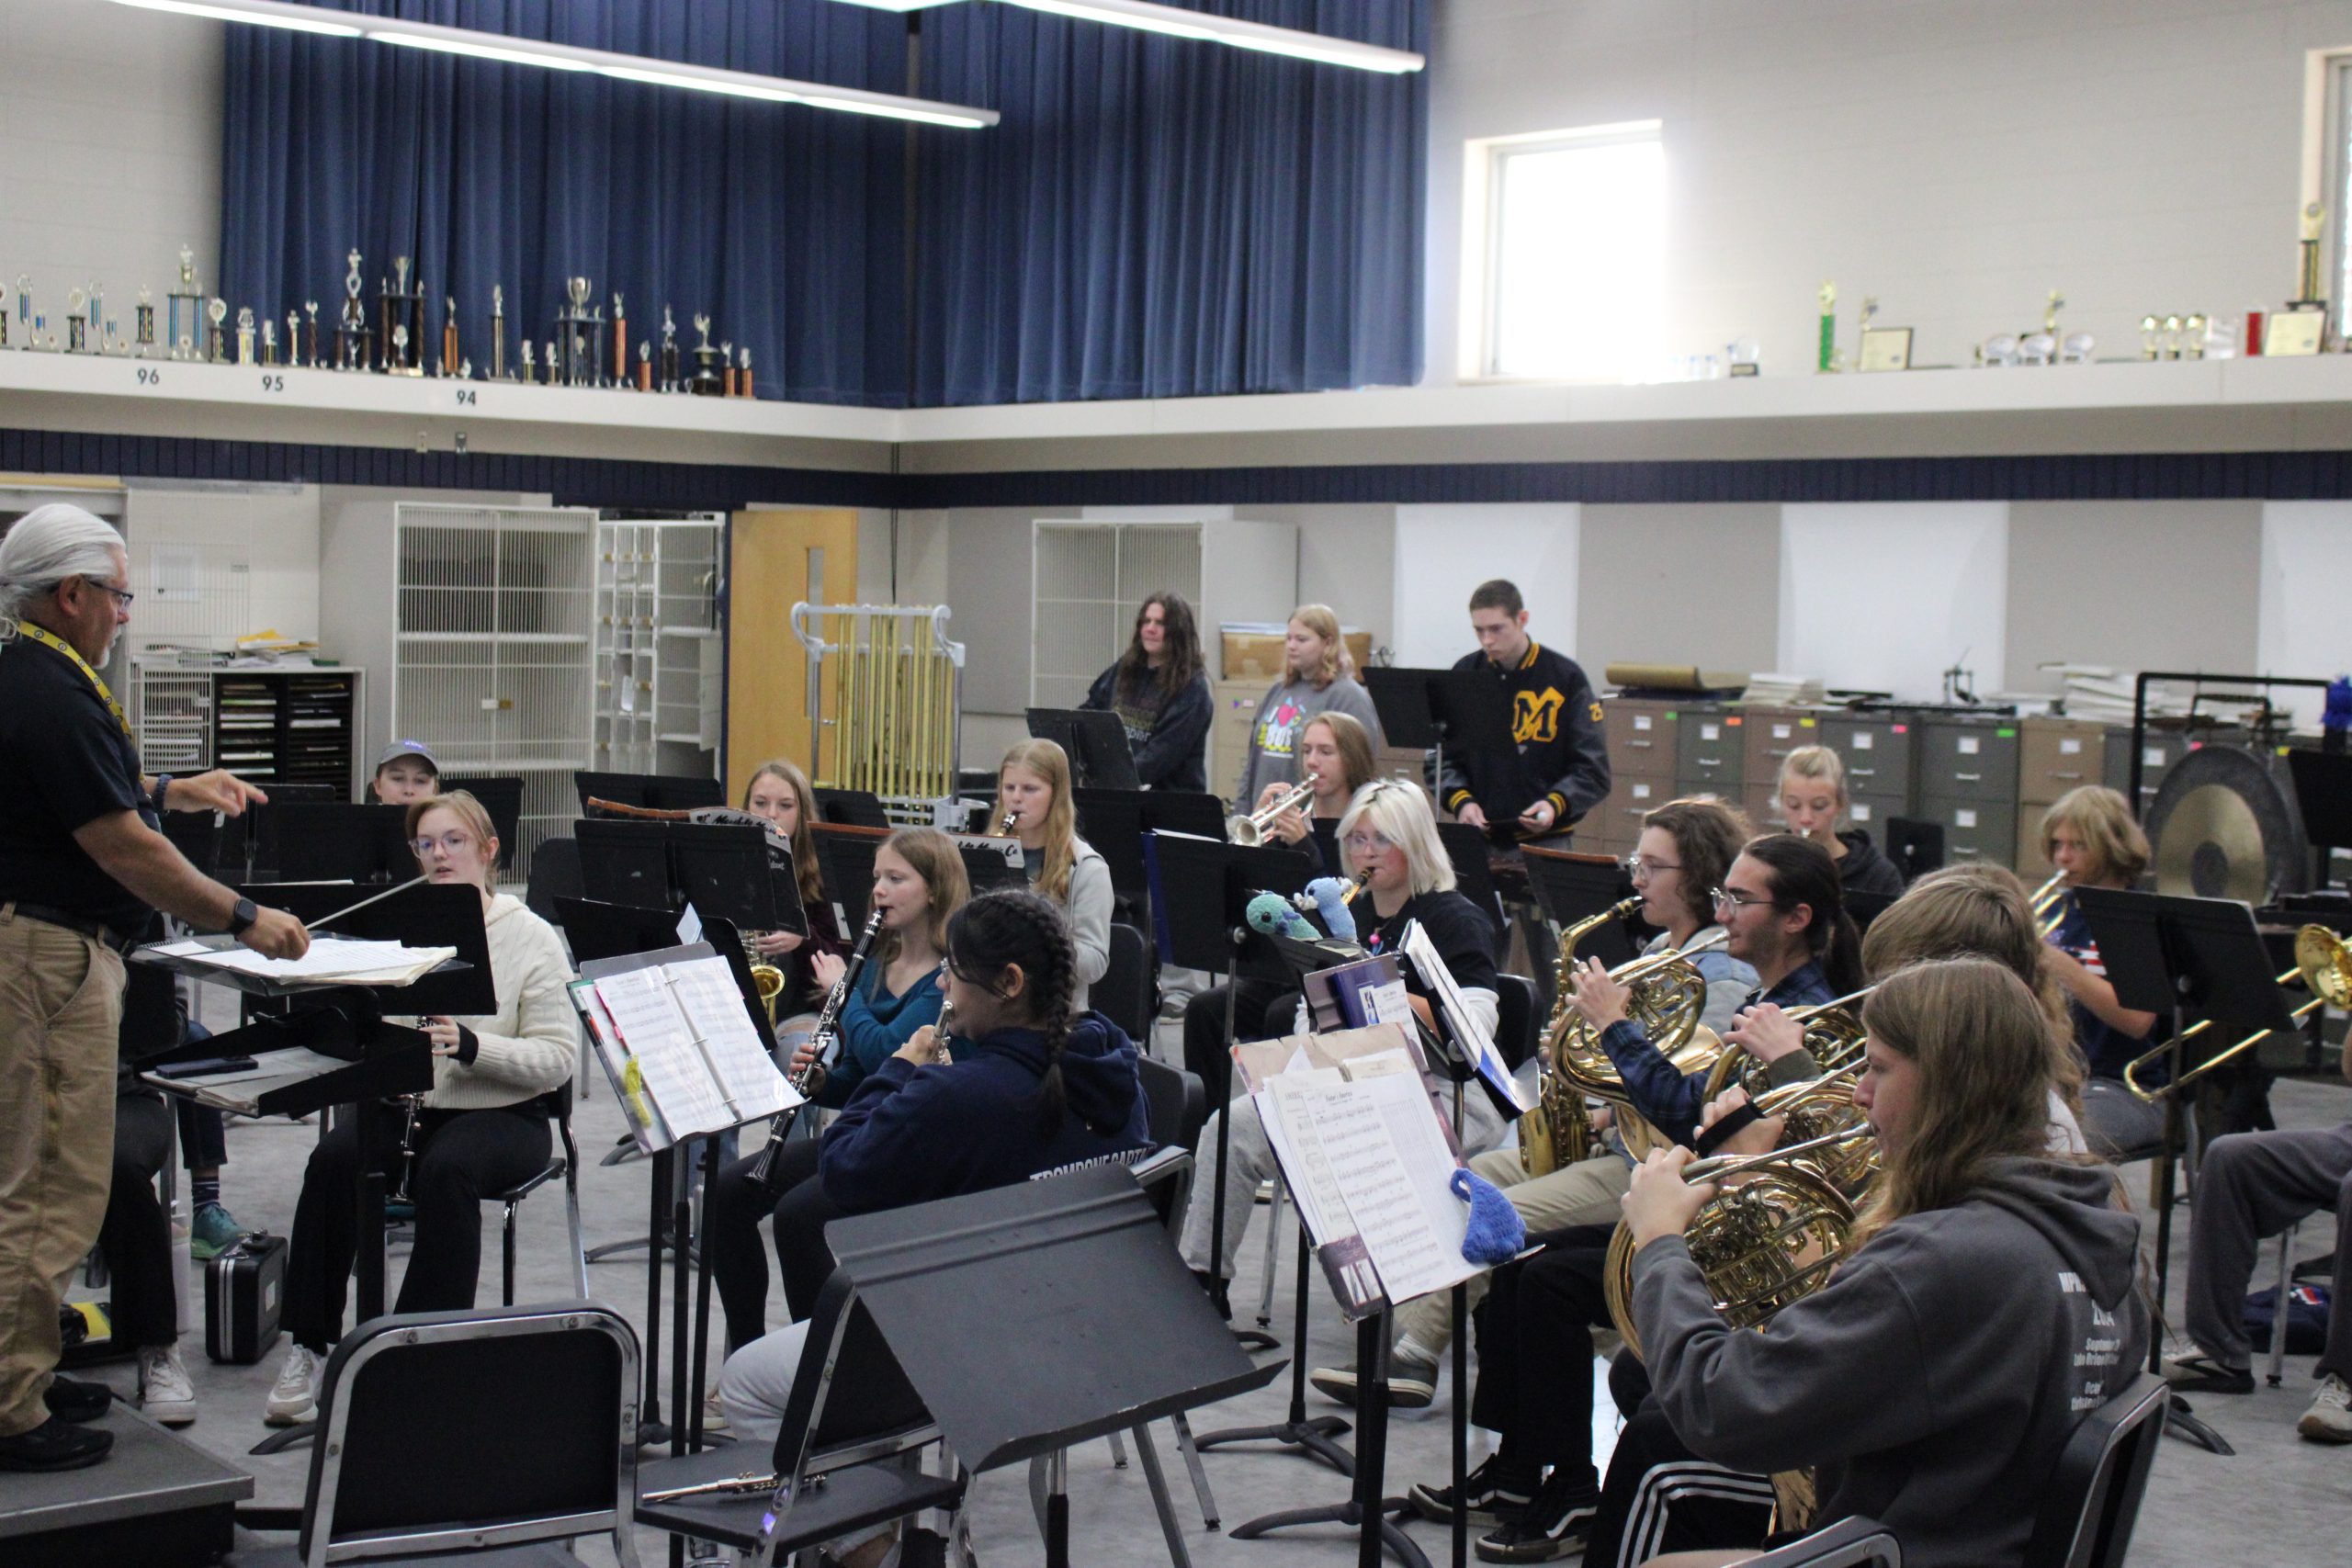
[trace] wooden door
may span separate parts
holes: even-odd
[[[796,603],[856,604],[858,553],[857,513],[854,509],[752,509],[733,513],[730,530],[727,629],[728,660],[726,756],[729,799],[741,801],[752,772],[770,757],[788,758],[811,773],[811,725],[808,699],[808,660],[790,625],[790,610]]]

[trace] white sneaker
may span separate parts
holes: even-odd
[[[2332,1373],[2321,1380],[2312,1404],[2298,1423],[2298,1432],[2305,1438],[2327,1443],[2352,1443],[2352,1385],[2340,1376]]]
[[[175,1345],[142,1348],[137,1351],[141,1408],[165,1427],[179,1427],[192,1425],[197,1416],[195,1394],[191,1380]]]
[[[293,1426],[315,1420],[318,1415],[316,1400],[320,1359],[305,1347],[291,1345],[266,1406],[266,1423],[272,1426]]]

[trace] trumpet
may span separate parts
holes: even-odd
[[[1281,815],[1304,804],[1313,795],[1319,776],[1311,773],[1268,805],[1249,816],[1236,815],[1227,818],[1226,825],[1228,840],[1237,845],[1252,848],[1262,844],[1276,820]]]
[[[1826,1072],[1859,1063],[1865,1038],[1858,1012],[1849,1006],[1876,989],[1875,984],[1825,1003],[1790,1010],[1785,1016],[1803,1026],[1803,1045],[1818,1068]],[[1735,1084],[1746,1089],[1752,1100],[1761,1100],[1770,1089],[1768,1066],[1744,1050],[1725,1050],[1712,1068],[1704,1091],[1709,1100]]]
[[[2281,987],[2298,981],[2312,993],[2312,999],[2293,1010],[2290,1017],[2298,1023],[2323,1006],[2352,1007],[2352,947],[2328,927],[2309,923],[2299,930],[2295,942],[2296,964],[2274,977]],[[2172,1041],[2151,1049],[2127,1064],[2121,1076],[2128,1090],[2143,1102],[2154,1103],[2258,1046],[2275,1032],[2264,1029],[2244,1037],[2168,1083],[2149,1089],[2139,1082],[2139,1073],[2175,1048],[2212,1028],[2211,1019],[2195,1023]]]
[[[2041,936],[2046,940],[2053,934],[2064,918],[2064,897],[2067,891],[2066,873],[2060,871],[2054,873],[2030,895],[2029,902]]]

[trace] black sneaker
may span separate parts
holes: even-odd
[[[1460,1501],[1469,1523],[1485,1526],[1499,1526],[1520,1518],[1539,1487],[1535,1469],[1507,1461],[1499,1454],[1490,1455],[1465,1477]],[[1435,1522],[1451,1523],[1458,1506],[1455,1487],[1417,1483],[1408,1490],[1408,1498],[1420,1517]]]
[[[1493,1562],[1544,1562],[1582,1555],[1587,1535],[1600,1499],[1599,1488],[1590,1480],[1556,1471],[1537,1492],[1521,1516],[1476,1541],[1476,1554],[1480,1561]]]
[[[2255,1387],[2251,1369],[2229,1367],[2199,1352],[2165,1361],[2163,1375],[2174,1393],[2186,1393],[2250,1394]]]
[[[54,1376],[44,1393],[45,1404],[51,1416],[69,1423],[87,1423],[102,1418],[114,1398],[111,1389],[103,1384]]]
[[[112,1433],[73,1425],[54,1416],[40,1426],[24,1433],[0,1438],[0,1472],[49,1472],[78,1469],[97,1463],[108,1454],[114,1438]]]

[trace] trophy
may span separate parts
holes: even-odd
[[[278,362],[276,321],[266,320],[262,322],[260,330],[261,354],[261,363],[265,366],[275,367]]]
[[[453,296],[445,296],[445,319],[438,374],[446,378],[453,374],[461,361],[457,306]]]
[[[675,328],[670,306],[664,305],[662,336],[659,365],[660,389],[665,393],[679,390],[680,354],[675,340]]]
[[[747,399],[755,397],[750,349],[746,346],[740,351],[740,364],[738,378],[739,395]]]
[[[1825,281],[1816,294],[1820,309],[1818,329],[1817,373],[1833,373],[1842,368],[1836,343],[1836,315],[1837,289],[1833,281]]]
[[[305,324],[304,363],[313,368],[321,364],[318,341],[318,303],[314,300],[306,300],[304,304]]]
[[[4,292],[0,292],[0,350],[6,350],[10,345],[8,322],[9,315]]]
[[[2324,209],[2319,202],[2312,201],[2303,208],[2300,246],[2299,288],[2298,296],[2289,306],[2292,309],[2324,304],[2324,297],[2321,291],[2321,265],[2320,252]]]
[[[650,392],[653,388],[653,373],[651,362],[651,344],[650,340],[640,340],[639,344],[639,358],[636,385],[638,390]]]
[[[255,344],[255,314],[249,306],[238,310],[236,332],[237,363],[243,367],[254,364]]]
[[[167,347],[170,358],[184,360],[195,358],[195,344],[200,340],[203,298],[196,276],[192,249],[185,245],[178,252],[179,277],[177,289],[166,293],[166,318]]]
[[[493,285],[491,320],[492,340],[491,347],[490,376],[492,380],[505,379],[507,376],[503,345],[504,321],[503,287]]]
[[[521,362],[519,378],[523,384],[531,384],[536,381],[533,342],[526,336],[521,340],[520,350]]]
[[[2057,350],[2056,339],[2048,331],[2027,333],[2018,342],[2017,347],[2017,363],[2028,367],[2046,367],[2053,363]]]
[[[560,384],[558,373],[559,357],[557,340],[549,339],[543,344],[543,360],[547,385],[553,386]]]
[[[226,324],[229,310],[225,299],[215,296],[206,307],[206,315],[209,322],[204,355],[207,362],[220,363],[227,361],[229,350]]]
[[[722,395],[728,398],[737,397],[737,381],[731,341],[721,341],[719,359],[722,381]]]
[[[2042,328],[2042,332],[2055,341],[2062,336],[2059,324],[2059,313],[2066,302],[2058,289],[2052,288],[2047,295]]]
[[[2209,323],[2209,318],[2201,313],[2193,313],[2186,317],[2184,323],[2183,351],[2186,357],[2193,359],[2204,358]]]
[[[370,368],[370,334],[361,297],[364,286],[360,276],[361,254],[356,247],[347,254],[347,273],[345,284],[346,298],[342,307],[335,339],[336,367],[348,371]]]
[[[155,314],[150,289],[142,284],[135,308],[135,351],[139,357],[145,357],[155,344]]]
[[[571,386],[594,386],[596,378],[590,364],[591,352],[601,357],[601,328],[588,309],[593,291],[590,281],[582,276],[565,280],[566,309],[558,314],[556,341],[562,349],[560,360],[551,352],[548,360],[550,380]]]
[[[696,396],[718,396],[723,392],[723,382],[717,365],[721,351],[710,344],[707,336],[710,321],[707,314],[696,313],[693,320],[700,340],[693,351],[695,367],[687,390]]]
[[[616,290],[612,297],[612,362],[614,385],[625,385],[628,373],[628,361],[627,323],[622,294]]]
[[[87,351],[85,305],[86,296],[81,288],[69,289],[68,301],[66,353],[82,354]]]
[[[286,363],[290,367],[300,366],[302,362],[300,353],[300,316],[299,311],[289,310],[286,317]]]
[[[388,372],[407,365],[410,338],[406,322],[396,322],[393,327],[390,346],[391,354],[388,356],[387,367]],[[403,369],[395,373],[408,373]],[[416,373],[421,374],[421,367]]]
[[[410,257],[395,257],[393,284],[388,286],[379,278],[379,312],[384,356],[383,368],[388,374],[423,375],[423,287],[421,277],[412,283]],[[401,329],[395,336],[394,328]]]

